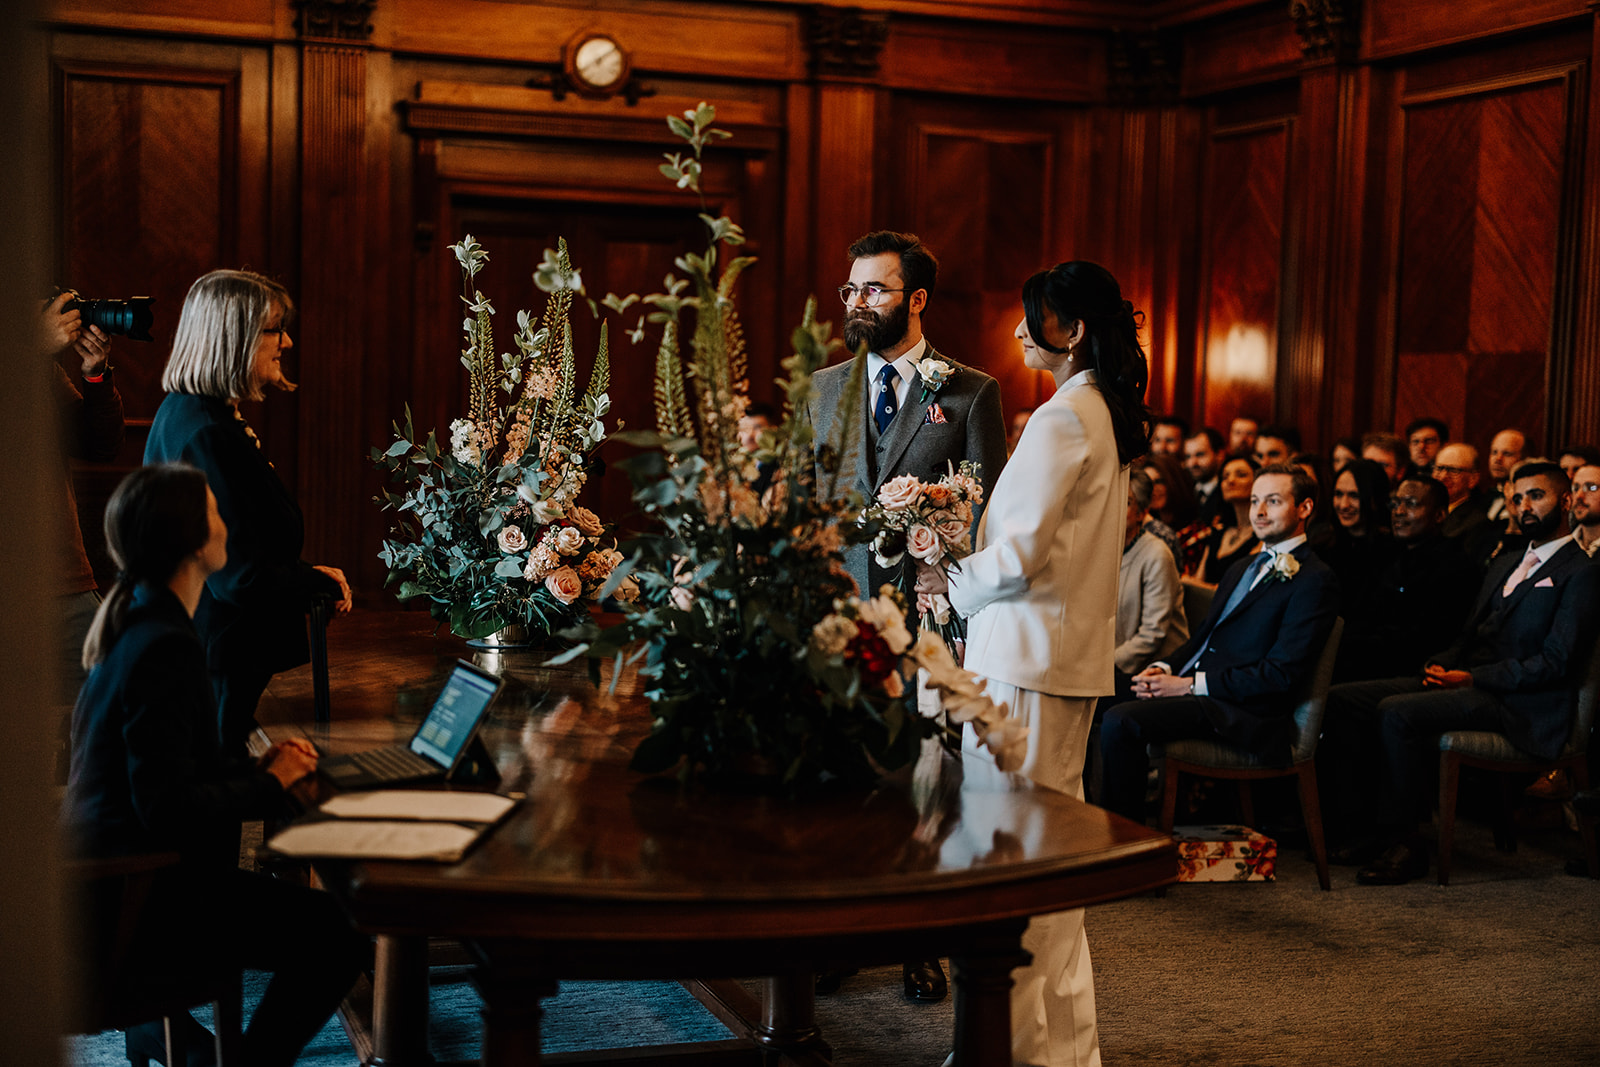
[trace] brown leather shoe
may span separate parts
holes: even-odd
[[[905,964],[903,968],[904,994],[907,999],[917,1002],[941,1002],[948,994],[948,982],[938,959],[910,964]]]
[[[1526,788],[1525,795],[1530,798],[1540,800],[1561,801],[1571,798],[1572,791],[1564,770],[1557,769],[1551,771]]]

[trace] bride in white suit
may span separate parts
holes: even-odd
[[[1023,286],[1024,319],[1016,329],[1026,366],[1052,372],[1057,391],[1033,413],[985,508],[972,553],[949,578],[948,599],[970,621],[965,666],[988,680],[987,691],[996,702],[1005,701],[1031,730],[1023,773],[1049,787],[1082,798],[1082,774],[1095,700],[1113,691],[1119,561],[1126,518],[1130,462],[1147,450],[1149,415],[1143,399],[1149,369],[1137,336],[1137,316],[1112,275],[1097,264],[1073,260],[1032,276]],[[1033,919],[1023,943],[1035,962],[1015,972],[1012,998],[1013,1058],[1017,1063],[1067,1067],[1091,1067],[1100,1064],[1091,969],[1081,909]],[[969,783],[989,772],[993,764],[975,743],[969,726],[966,750]],[[924,568],[919,574],[919,591],[938,592],[939,575]]]

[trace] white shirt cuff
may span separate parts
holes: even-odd
[[[1197,671],[1195,675],[1192,690],[1193,695],[1202,696],[1208,695],[1206,683],[1206,674],[1202,671]]]

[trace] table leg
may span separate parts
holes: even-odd
[[[1010,1009],[1011,971],[1030,962],[1033,957],[1021,948],[1021,936],[1027,925],[1025,921],[969,943],[963,952],[952,956],[954,995],[954,1062],[957,1067],[1009,1067],[1012,1062],[1012,1042]]]
[[[540,1063],[540,1024],[543,1012],[540,1000],[556,995],[559,985],[557,981],[508,963],[485,964],[481,962],[473,971],[473,980],[483,1001],[482,1017],[484,1021],[481,1057],[482,1067],[522,1067]]]
[[[761,1046],[778,1050],[791,1050],[821,1046],[820,1030],[816,1024],[814,1010],[814,975],[808,972],[791,972],[764,979],[761,1019],[752,1036]]]
[[[424,937],[377,935],[376,942],[373,993],[374,1067],[420,1067],[434,1062],[427,1044],[428,1010],[428,940]]]

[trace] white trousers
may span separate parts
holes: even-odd
[[[1023,937],[1021,946],[1034,956],[1031,965],[1014,970],[1011,1009],[1014,1063],[1039,1067],[1100,1067],[1092,967],[1084,927],[1083,908],[1032,918]],[[1083,800],[1082,778],[1095,698],[1057,697],[990,680],[986,692],[997,703],[1008,703],[1011,713],[1029,727],[1028,752],[1021,772],[1042,784]],[[963,752],[967,788],[980,787],[985,776],[1000,776],[989,753],[980,747],[970,726],[965,730]]]

